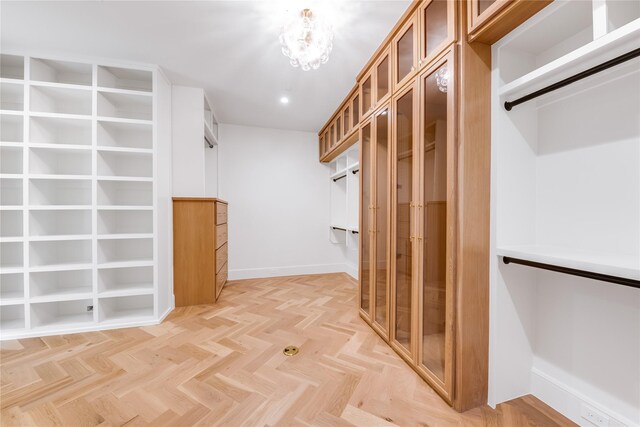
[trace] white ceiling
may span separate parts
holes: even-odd
[[[0,5],[0,41],[2,50],[20,50],[50,54],[91,56],[158,64],[163,68],[173,84],[204,87],[213,103],[219,122],[317,132],[353,85],[357,74],[408,6],[409,0],[366,1],[340,0],[280,0],[274,1],[106,1],[62,2],[2,1]],[[298,10],[309,4],[332,17],[335,34],[333,51],[328,62],[318,70],[305,72],[290,66],[286,57],[281,53],[278,38],[282,13],[292,5]],[[287,106],[278,101],[284,95],[291,99]]]

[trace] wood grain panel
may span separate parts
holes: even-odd
[[[228,220],[227,215],[227,204],[218,202],[217,204],[216,202],[216,224],[218,225],[222,224],[226,224]]]
[[[228,227],[226,223],[225,224],[217,225],[216,228],[216,249],[223,245],[223,244],[227,243],[228,237]]]
[[[228,257],[228,244],[223,244],[218,250],[217,248],[215,257],[216,261],[216,272],[220,271],[221,267],[226,264]]]
[[[174,290],[176,306],[179,307],[198,304],[214,303],[216,299],[214,282],[215,267],[213,255],[215,249],[214,216],[214,204],[210,202],[174,200],[173,207],[174,272]]]

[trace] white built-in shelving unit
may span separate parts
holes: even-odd
[[[556,1],[493,46],[492,111],[492,220],[490,372],[489,404],[495,404],[526,394],[533,394],[579,424],[586,404],[622,425],[640,425],[640,363],[640,289],[521,265],[503,263],[503,257],[640,281],[640,58],[636,58],[507,110],[504,104],[631,51],[640,48],[640,2],[619,0],[595,0],[591,1]]]
[[[166,232],[168,218],[158,223],[157,157],[159,132],[165,132],[158,120],[159,84],[166,91],[170,89],[157,67],[112,65],[7,54],[2,54],[0,61],[1,108],[0,113],[0,334],[3,339],[157,323],[172,306],[166,297],[158,298],[172,284],[164,280],[159,286],[157,235]],[[169,104],[159,109],[170,109]]]
[[[359,145],[357,143],[329,163],[330,183],[330,239],[332,243],[344,245],[347,251],[347,257],[349,273],[357,278],[358,252],[359,244]]]

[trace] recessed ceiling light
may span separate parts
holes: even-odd
[[[283,104],[288,104],[289,102],[289,98],[284,96],[280,98],[280,102]]]

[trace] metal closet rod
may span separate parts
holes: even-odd
[[[548,264],[514,258],[506,256],[503,256],[503,260],[504,264],[508,264],[513,263],[562,273],[582,277],[608,282],[622,285],[636,288],[640,288],[640,281],[622,277],[614,276],[588,271]]]
[[[345,175],[343,175],[339,177],[333,179],[334,183],[335,182],[346,177],[346,173]]]
[[[507,101],[504,103],[504,107],[508,112],[515,106],[536,98],[547,93],[551,92],[568,85],[590,76],[620,64],[640,56],[640,48],[638,48],[615,58],[598,65],[579,73],[524,96],[513,101]]]

